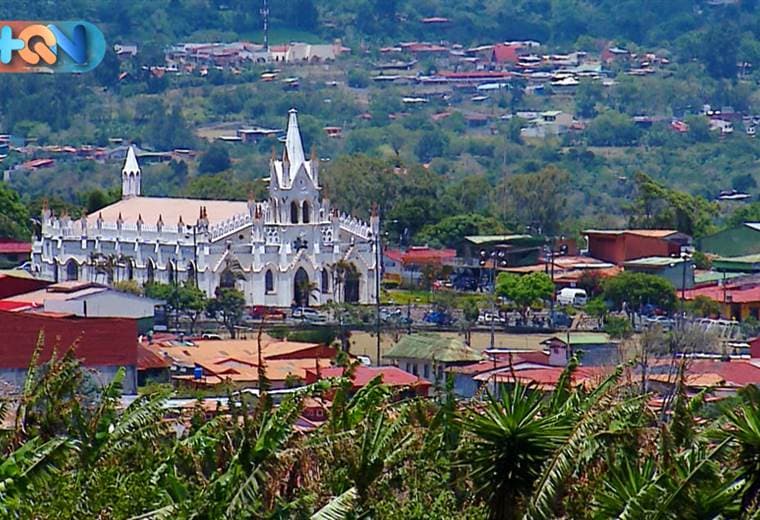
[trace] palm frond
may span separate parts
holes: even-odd
[[[601,394],[598,400],[590,406],[575,424],[572,431],[567,440],[554,454],[549,460],[536,484],[525,515],[526,520],[536,520],[551,517],[553,505],[562,485],[575,469],[582,453],[592,448],[597,434],[613,422],[625,418],[629,418],[640,412],[644,401],[647,396],[639,396],[616,402],[609,395]]]
[[[352,487],[344,493],[334,498],[325,506],[311,516],[311,520],[347,520],[349,516],[354,510],[356,506],[358,495],[355,487]]]
[[[171,504],[155,510],[140,515],[131,517],[127,520],[163,520],[173,518],[175,518],[176,509],[176,505]]]
[[[659,501],[659,506],[655,515],[650,517],[654,520],[666,517],[671,511],[671,506],[680,496],[693,481],[705,465],[711,463],[718,454],[722,450],[727,446],[731,439],[726,438],[703,457],[695,464],[688,475],[680,481],[674,491],[668,495],[665,499]]]

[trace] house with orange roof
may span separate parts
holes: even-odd
[[[336,349],[321,344],[280,341],[265,341],[259,350],[258,340],[166,340],[151,344],[146,347],[171,363],[172,380],[175,384],[196,387],[210,387],[225,384],[240,388],[255,387],[259,385],[262,373],[270,383],[272,389],[281,389],[302,384],[306,380],[307,370],[323,371],[330,368],[337,353]]]

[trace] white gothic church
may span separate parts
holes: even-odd
[[[195,283],[211,297],[219,287],[235,287],[244,293],[248,304],[282,307],[296,305],[320,305],[329,301],[371,303],[375,300],[379,219],[373,214],[369,225],[331,207],[329,199],[320,197],[319,162],[314,152],[308,161],[305,157],[295,110],[291,110],[282,160],[270,159],[269,200],[247,202],[151,197],[141,196],[141,171],[133,149],[129,148],[122,172],[122,200],[75,221],[65,214],[56,216],[47,207],[43,209],[40,237],[33,244],[33,270],[39,277],[53,281],[82,280],[108,283],[131,279],[139,283]]]

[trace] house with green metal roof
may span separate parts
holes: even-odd
[[[680,257],[655,256],[636,259],[624,262],[623,266],[626,271],[636,272],[655,275],[667,279],[677,290],[686,289],[691,289],[694,285],[694,262],[689,259],[684,259]]]
[[[445,370],[449,367],[467,364],[485,359],[480,353],[465,344],[461,339],[432,333],[417,333],[404,336],[383,356],[395,365],[410,373],[432,381],[443,382]]]
[[[549,349],[551,363],[564,365],[574,353],[581,353],[581,363],[586,366],[599,366],[616,364],[620,361],[617,341],[613,340],[606,333],[584,332],[568,332],[547,339],[541,343]]]
[[[732,257],[721,257],[717,258],[712,261],[712,268],[716,271],[727,273],[756,273],[760,272],[760,254],[753,254],[749,255]]]
[[[756,222],[746,222],[738,226],[701,238],[698,243],[698,249],[705,253],[711,253],[723,257],[735,257],[760,254],[760,223]]]

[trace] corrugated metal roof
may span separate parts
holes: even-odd
[[[483,359],[481,354],[466,345],[457,338],[451,338],[429,333],[405,335],[384,357],[394,359],[404,358],[409,359],[418,359],[449,363],[469,361],[479,361]]]
[[[569,345],[577,345],[608,344],[612,343],[610,338],[606,333],[577,333],[561,334],[553,337],[556,339],[565,343],[568,343],[568,335],[569,337]],[[550,342],[552,338],[551,338],[542,343]]]
[[[747,263],[749,264],[760,263],[760,254],[751,254],[749,255],[740,256],[732,257],[720,257],[716,259],[716,261],[723,262]]]
[[[475,244],[483,244],[497,242],[507,242],[517,240],[533,238],[531,235],[523,234],[514,234],[512,235],[484,235],[466,236],[465,238],[466,240]]]
[[[654,257],[646,257],[628,261],[624,263],[624,266],[637,267],[637,266],[644,267],[666,267],[672,264],[679,264],[685,260],[677,256],[676,258],[670,257],[652,256]]]
[[[677,230],[659,229],[632,229],[610,230],[589,229],[582,232],[585,234],[602,234],[613,235],[630,234],[640,236],[658,238],[664,238],[679,232]]]

